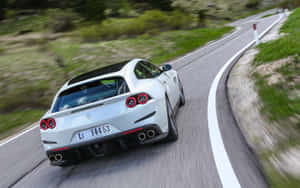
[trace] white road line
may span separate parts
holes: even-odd
[[[13,141],[14,140],[15,140],[25,134],[39,127],[40,126],[35,126],[37,125],[33,126],[28,129],[27,129],[20,133],[16,135],[1,142],[0,143],[0,147],[1,147]]]
[[[224,145],[218,121],[216,105],[216,99],[217,89],[222,76],[228,67],[243,53],[255,43],[255,40],[252,40],[246,47],[241,50],[230,59],[221,69],[218,73],[214,80],[210,89],[208,100],[208,120],[209,134],[213,153],[214,159],[217,169],[223,188],[241,188],[239,181],[233,169],[229,158]],[[277,20],[261,34],[260,34],[259,38],[261,38],[276,25],[280,21],[283,16],[281,14],[279,19]]]
[[[189,57],[192,56],[197,53],[198,50],[202,50],[214,45],[231,37],[235,34],[241,30],[241,27],[237,27],[235,30],[235,31],[228,35],[220,39],[213,42],[207,43],[206,45],[199,48],[194,51],[191,52],[183,56],[170,61],[171,62],[166,62],[167,65],[167,63],[173,65],[179,63],[179,62],[184,60]]]

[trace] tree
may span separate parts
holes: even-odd
[[[208,8],[214,1],[216,4],[216,0],[209,1],[205,0],[173,0],[172,6],[181,9],[186,12],[190,12],[197,15],[198,16],[198,20],[199,26],[203,26],[205,25],[205,21],[207,16]]]
[[[170,0],[148,0],[147,2],[154,8],[166,11],[168,11],[172,10],[172,1]]]
[[[167,11],[169,11],[173,9],[172,4],[172,0],[129,0],[129,1],[131,4],[136,6],[137,5],[146,5],[142,7],[148,7],[145,9],[157,9]]]
[[[106,4],[104,0],[75,0],[74,3],[74,9],[79,13],[86,18],[90,20],[103,20],[105,17],[104,12],[106,9]]]
[[[47,8],[48,6],[48,0],[9,0],[9,2],[8,3],[10,8],[23,9],[34,9]]]
[[[5,0],[1,0],[0,3],[0,20],[3,20],[5,17],[5,9],[7,5]]]
[[[246,8],[253,9],[257,9],[259,6],[261,2],[260,0],[249,0],[246,5]]]

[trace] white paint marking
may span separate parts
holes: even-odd
[[[40,126],[32,126],[34,127],[29,127],[31,128],[27,129],[24,131],[10,138],[8,138],[8,139],[1,142],[0,143],[0,147],[1,147],[9,143],[9,142],[13,142],[11,141],[15,140],[21,136],[39,127]]]
[[[241,50],[230,59],[221,69],[218,73],[214,80],[210,89],[208,100],[208,120],[209,134],[214,158],[217,169],[223,188],[241,188],[239,181],[233,169],[227,153],[224,145],[218,121],[216,105],[216,99],[217,89],[222,76],[231,63],[249,48],[256,42],[253,39],[246,47]],[[263,37],[270,30],[280,21],[283,16],[281,14],[279,20],[277,20],[261,34],[260,33],[259,38]]]

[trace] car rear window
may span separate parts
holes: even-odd
[[[115,77],[111,78],[107,78],[91,82],[71,88],[67,90],[62,92],[58,97],[52,111],[53,113],[76,107],[90,103],[109,98],[123,94],[129,92],[128,86],[127,85],[124,79],[120,77]]]

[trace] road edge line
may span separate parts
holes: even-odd
[[[14,140],[15,140],[21,136],[39,127],[40,126],[34,125],[26,129],[21,132],[16,134],[16,135],[9,137],[0,142],[0,147],[1,147],[13,141]]]
[[[253,40],[224,64],[221,69],[217,74],[212,84],[209,92],[208,101],[208,106],[207,110],[209,135],[213,154],[214,159],[218,173],[220,179],[222,184],[223,188],[242,188],[232,166],[227,152],[226,151],[224,143],[222,137],[218,121],[216,101],[216,96],[219,83],[223,75],[228,67],[248,49],[255,44],[255,40]],[[283,16],[281,13],[280,17],[263,32],[258,37],[261,38],[272,29],[275,25],[279,23]]]

